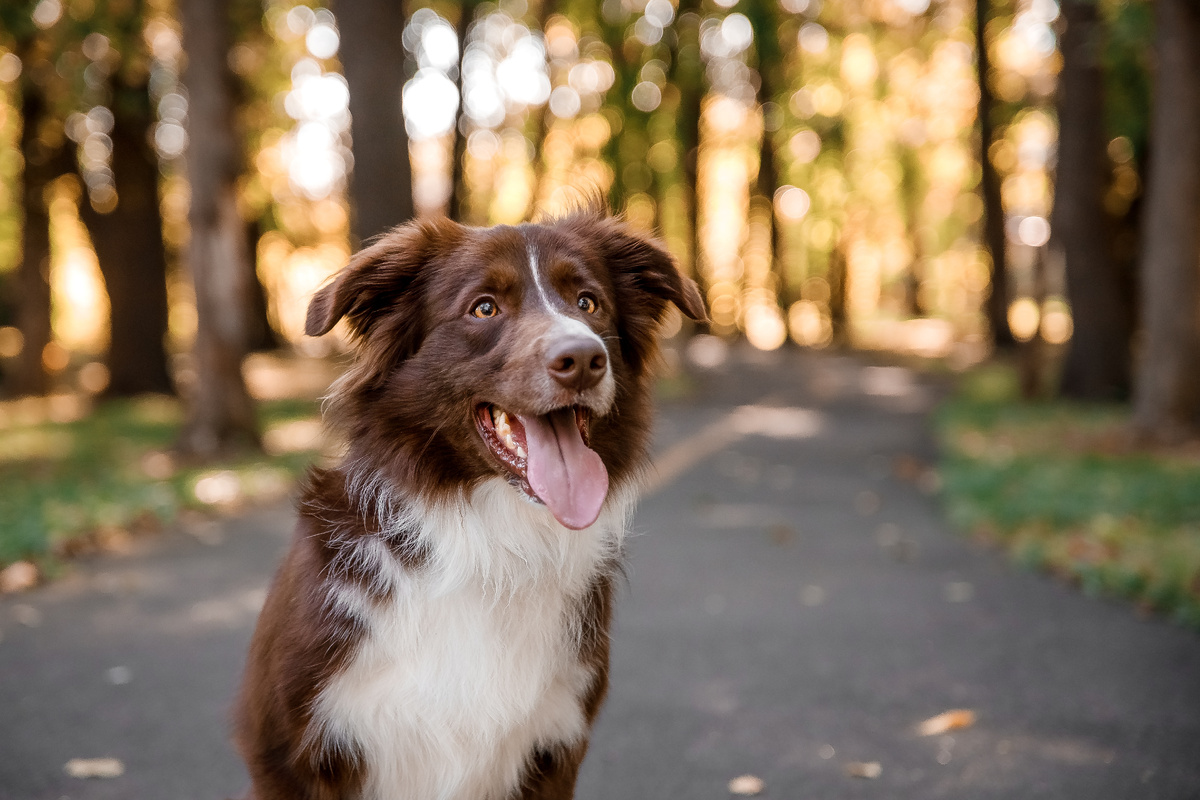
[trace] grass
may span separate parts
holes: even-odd
[[[89,410],[79,398],[61,397],[6,403],[0,415],[0,566],[22,559],[32,559],[53,570],[56,558],[96,547],[119,544],[141,529],[154,529],[171,522],[187,509],[205,510],[235,508],[242,503],[284,496],[319,449],[318,407],[314,400],[276,400],[259,403],[259,414],[268,453],[247,456],[218,465],[196,466],[181,463],[170,451],[183,417],[180,402],[162,396],[107,402]]]
[[[1024,403],[1016,399],[1016,378],[1002,366],[990,365],[966,377],[957,395],[942,408],[937,422],[943,454],[941,469],[944,502],[952,522],[983,540],[1000,544],[1020,563],[1064,576],[1090,593],[1128,598],[1144,609],[1162,614],[1200,630],[1200,456],[1194,451],[1146,451],[1132,447],[1127,436],[1128,408],[1117,406],[1089,406],[1060,402]]]

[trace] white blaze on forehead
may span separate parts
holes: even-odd
[[[559,330],[558,335],[573,334],[593,339],[608,351],[607,347],[601,338],[587,325],[581,321],[565,315],[551,301],[542,283],[539,273],[537,251],[533,243],[527,241],[527,251],[529,258],[530,271],[541,303],[555,319],[555,325]]]

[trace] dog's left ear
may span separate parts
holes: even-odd
[[[698,322],[707,322],[707,317],[704,302],[696,282],[679,271],[674,259],[661,244],[632,231],[622,224],[616,235],[611,239],[610,264],[619,294],[636,293],[665,301],[655,312],[656,324],[666,309],[665,302],[672,302],[689,318]]]
[[[621,220],[594,212],[583,212],[570,221],[602,255],[612,277],[617,299],[618,328],[625,360],[638,369],[655,349],[655,335],[670,302],[674,304],[688,317],[699,322],[707,321],[704,301],[695,281],[681,273],[672,257],[661,244],[631,228]]]
[[[461,226],[447,220],[414,222],[396,227],[354,255],[333,280],[314,294],[307,311],[305,333],[313,337],[328,333],[344,316],[356,338],[367,339],[377,327],[404,328],[405,339],[419,336],[420,321],[416,317],[416,305],[410,296],[418,287],[422,269],[434,254],[438,245],[450,246],[462,236]],[[388,334],[394,337],[402,331],[392,330]]]

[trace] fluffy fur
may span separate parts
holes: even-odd
[[[446,221],[403,225],[361,252],[310,304],[307,332],[320,336],[344,318],[358,342],[358,360],[332,390],[330,413],[349,443],[342,465],[312,472],[302,492],[296,538],[274,581],[252,643],[238,709],[237,742],[252,774],[251,796],[260,800],[323,798],[478,800],[570,797],[592,724],[606,690],[612,583],[647,446],[650,362],[657,325],[671,301],[696,320],[705,316],[699,294],[660,247],[599,212],[583,212],[547,224],[472,230]],[[527,416],[570,413],[606,470],[609,489],[594,523],[570,531],[536,497],[525,471],[525,456],[506,451],[490,426],[496,407]],[[575,342],[593,357],[591,376],[563,378],[561,342]]]

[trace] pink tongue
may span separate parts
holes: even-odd
[[[533,491],[563,526],[577,530],[588,527],[597,519],[608,489],[607,471],[599,456],[585,445],[576,423],[574,410],[563,409],[550,414],[534,417],[518,416],[525,429],[528,450],[527,477]]]

